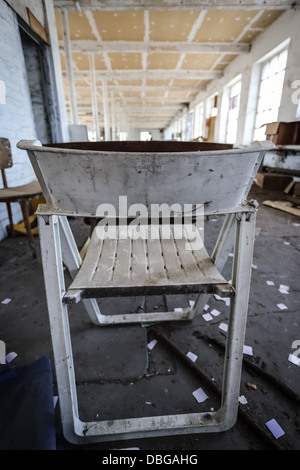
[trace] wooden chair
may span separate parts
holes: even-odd
[[[27,151],[48,204],[39,206],[38,215],[42,258],[64,435],[70,442],[77,443],[147,437],[176,434],[225,431],[234,425],[237,415],[243,348],[247,316],[257,205],[255,201],[246,201],[249,191],[266,149],[271,143],[257,143],[252,147],[235,149],[217,144],[190,142],[112,142],[56,145],[43,147],[39,142],[21,141],[17,146]],[[73,302],[82,302],[94,324],[100,325],[181,320],[192,320],[195,315],[203,312],[203,298],[212,293],[231,297],[231,301],[224,368],[221,407],[216,411],[96,421],[82,421],[79,415],[72,349],[71,333],[68,320],[68,305]],[[117,315],[101,313],[96,299],[101,297],[142,295],[199,293],[195,305],[180,312],[121,313]],[[212,255],[208,255],[195,217],[192,228],[197,244],[193,245],[191,236],[175,237],[176,229],[191,227],[175,217],[180,214],[175,203],[188,207],[190,216],[195,214],[194,209],[202,208],[203,223],[207,215],[224,214],[225,218]],[[82,262],[67,219],[68,216],[100,218],[92,236],[86,256]],[[142,205],[149,210],[159,203],[173,208],[171,223],[165,218],[146,220],[147,213],[143,214],[140,237],[133,236],[130,218]],[[232,284],[222,276],[222,270],[234,244]],[[63,273],[63,260],[74,281],[66,288]],[[163,236],[163,230],[171,227],[168,237]],[[110,237],[104,228],[105,224],[112,230]],[[124,210],[124,200],[126,196],[128,210]],[[118,209],[116,218],[112,208]]]
[[[9,140],[4,138],[0,138],[0,167],[2,175],[3,189],[0,189],[0,203],[6,203],[10,223],[9,228],[10,233],[14,236],[14,227],[11,207],[11,203],[19,203],[21,207],[24,222],[26,230],[26,233],[33,257],[36,258],[36,251],[34,239],[29,218],[28,205],[28,201],[29,201],[42,196],[42,191],[38,181],[34,181],[28,184],[12,187],[8,187],[5,170],[12,167],[13,163],[12,159],[11,146]]]

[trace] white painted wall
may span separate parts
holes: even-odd
[[[288,10],[281,15],[268,29],[261,34],[253,41],[251,51],[247,54],[238,56],[225,70],[222,78],[212,81],[208,86],[206,90],[198,94],[194,100],[190,105],[190,110],[193,110],[197,104],[203,102],[205,108],[208,98],[218,92],[218,102],[219,108],[216,122],[215,137],[215,142],[220,142],[224,141],[224,129],[226,118],[225,113],[220,108],[223,99],[226,98],[226,88],[231,81],[237,76],[241,74],[242,78],[242,87],[236,144],[249,145],[252,140],[257,101],[257,97],[259,78],[259,67],[258,62],[271,51],[276,48],[285,41],[289,40],[287,64],[278,119],[282,121],[292,121],[300,117],[297,111],[298,104],[293,97],[300,95],[292,85],[296,80],[300,80],[300,49],[299,45],[300,37],[300,11]],[[165,139],[169,134],[168,130],[165,131]]]
[[[0,136],[9,139],[12,147],[13,167],[7,170],[6,173],[9,186],[24,184],[31,182],[36,178],[26,153],[16,148],[17,141],[25,138],[32,139],[36,138],[35,128],[31,103],[27,81],[23,53],[16,16],[13,11],[4,0],[0,0],[0,81],[5,84],[5,95],[0,103]],[[6,226],[9,223],[5,204],[0,204],[0,239],[2,239],[7,235]],[[18,204],[12,204],[14,222],[18,223],[22,218],[21,212]],[[1,187],[3,187],[1,178]]]

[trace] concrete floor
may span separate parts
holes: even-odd
[[[250,194],[260,202],[258,214],[246,339],[245,344],[252,347],[253,355],[246,356],[242,375],[240,395],[246,397],[247,403],[240,405],[241,413],[236,424],[231,430],[221,433],[182,435],[75,446],[68,443],[62,436],[58,404],[55,409],[58,449],[101,450],[135,448],[148,451],[155,450],[191,451],[210,450],[259,450],[279,448],[285,450],[300,450],[300,368],[287,359],[294,351],[293,342],[300,339],[299,303],[300,298],[299,279],[300,219],[294,215],[261,205],[265,199],[279,200],[282,196],[281,192],[264,190],[254,185]],[[74,346],[75,365],[77,377],[80,412],[84,419],[112,418],[157,414],[202,411],[218,407],[219,398],[200,379],[197,371],[202,371],[221,385],[222,375],[223,347],[226,335],[219,325],[227,322],[229,307],[223,302],[210,297],[209,306],[221,312],[208,322],[200,315],[193,321],[162,323],[147,327],[141,325],[101,328],[91,325],[80,304],[70,309],[70,321],[78,346]],[[32,259],[26,238],[18,236],[0,241],[0,271],[1,301],[10,297],[11,303],[0,304],[0,339],[6,342],[7,354],[14,351],[17,355],[11,364],[15,366],[27,365],[45,356],[53,360],[38,237],[36,241],[38,259]],[[145,309],[185,307],[194,296],[108,299],[100,303],[103,312],[134,311],[143,303]],[[222,217],[210,217],[205,228],[205,239],[210,249],[222,221]],[[76,239],[81,246],[89,233],[89,227],[82,222],[71,220]],[[284,431],[284,435],[276,440],[264,424],[274,418]],[[198,404],[191,393],[202,385],[209,397],[203,404]],[[190,351],[198,356],[193,368],[181,358],[178,351],[185,355]],[[159,341],[151,351],[147,349],[147,345],[154,337]],[[280,284],[289,285],[289,293],[279,292]],[[223,274],[230,279],[230,258]],[[56,396],[56,380],[53,366],[53,392]],[[284,311],[277,306],[282,303],[288,306]],[[174,347],[170,349],[164,339],[168,339]],[[255,384],[256,389],[250,388],[247,383]],[[273,281],[274,285],[268,285],[266,281]],[[101,407],[98,401],[100,395]]]

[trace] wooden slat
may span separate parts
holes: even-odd
[[[151,238],[150,236],[147,242],[148,254],[149,272],[149,276],[152,283],[158,283],[162,282],[166,280],[166,273],[163,256],[161,255],[162,251],[160,236],[159,230],[159,226],[155,225],[156,226],[151,226],[150,232]]]
[[[156,226],[151,233],[150,228],[145,240],[144,238],[133,239],[129,236],[122,236],[125,227],[117,230],[118,240],[103,239],[99,239],[95,230],[92,237],[91,242],[81,268],[69,290],[70,299],[74,290],[87,289],[91,292],[111,289],[116,292],[120,289],[125,293],[126,288],[149,288],[158,289],[168,286],[179,290],[184,286],[216,285],[216,289],[220,289],[219,285],[228,286],[225,280],[217,270],[210,259],[204,247],[199,250],[188,250],[188,240],[184,238],[174,240],[174,231],[171,229],[171,239],[162,238],[161,227]]]

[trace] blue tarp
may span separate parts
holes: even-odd
[[[54,417],[53,388],[51,365],[49,358],[43,358],[28,366],[14,367],[9,364],[4,365],[0,365],[0,450],[56,450],[55,421]]]

